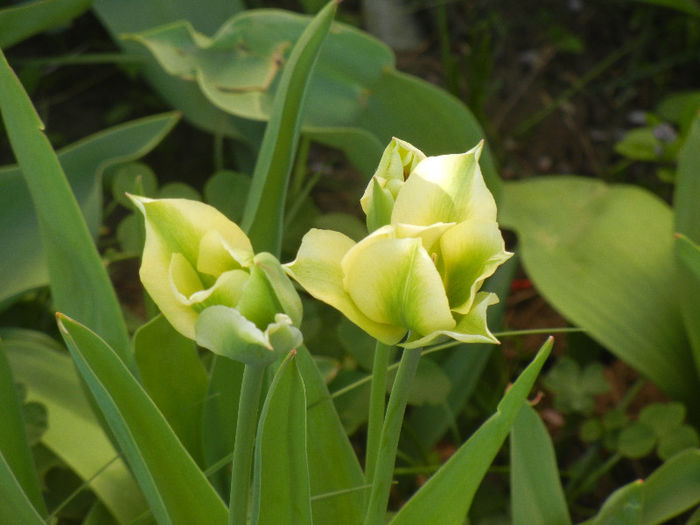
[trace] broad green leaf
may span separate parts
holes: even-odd
[[[83,480],[90,480],[90,488],[105,505],[120,524],[131,524],[147,507],[134,479],[100,426],[94,415],[70,358],[54,340],[39,332],[17,329],[2,329],[0,333],[4,350],[10,363],[15,381],[23,384],[27,391],[27,401],[40,403],[46,407],[50,424],[41,437],[41,442],[55,454]]]
[[[204,401],[206,396],[208,379],[206,370],[199,359],[195,343],[176,332],[163,316],[158,316],[138,330],[134,336],[134,352],[142,384],[173,430],[190,454],[200,465],[205,464],[203,460],[201,426]]]
[[[307,26],[295,44],[280,79],[256,164],[242,222],[243,229],[248,232],[256,251],[267,251],[280,257],[287,186],[299,139],[299,134],[312,76],[322,45],[327,35],[337,7],[337,1],[331,1]]]
[[[678,454],[663,464],[646,479],[634,481],[616,490],[606,501],[597,516],[585,523],[589,525],[632,523],[643,525],[655,525],[667,522],[672,518],[692,508],[700,503],[700,449],[693,449]]]
[[[0,522],[8,524],[29,525],[44,525],[46,522],[37,511],[30,500],[28,495],[24,491],[22,486],[15,476],[7,461],[0,450],[0,501],[2,501],[2,505],[0,505]]]
[[[536,411],[526,403],[521,409],[512,427],[510,437],[511,463],[511,512],[514,524],[535,525],[539,524],[546,525],[571,524],[571,520],[562,488],[553,445],[548,432]]]
[[[515,230],[519,236],[522,260],[528,274],[544,297],[575,325],[582,328],[617,356],[647,376],[673,397],[688,401],[697,408],[697,393],[700,386],[684,329],[674,285],[672,242],[672,213],[668,206],[652,194],[634,186],[612,185],[580,177],[562,176],[535,179],[506,185],[501,210],[501,224]]]
[[[355,525],[362,522],[364,514],[364,502],[366,493],[364,476],[354,451],[338,417],[332,400],[321,375],[307,348],[303,345],[297,349],[296,359],[298,368],[304,382],[307,398],[307,446],[311,487],[313,520],[317,524],[331,523],[339,525]]]
[[[391,136],[397,136],[409,141],[430,155],[467,151],[483,138],[483,132],[470,111],[454,97],[424,81],[396,71],[394,56],[388,47],[365,33],[343,24],[334,24],[321,53],[309,91],[309,100],[314,100],[306,109],[302,131],[308,131],[314,140],[344,149],[352,160],[367,168],[370,176]],[[213,104],[232,115],[245,119],[266,120],[270,117],[274,93],[280,84],[278,79],[294,42],[298,39],[309,18],[288,12],[270,9],[247,11],[226,22],[212,39],[198,33],[186,22],[173,23],[138,34],[128,35],[146,45],[166,71],[183,82],[196,82],[202,92]],[[490,155],[486,151],[482,159],[482,167],[493,193],[498,195],[498,181]]]
[[[20,166],[32,197],[40,228],[42,244],[45,250],[55,308],[73,315],[92,327],[116,348],[121,358],[133,366],[133,358],[130,352],[128,334],[115,293],[78,205],[52,147],[43,131],[43,125],[23,87],[0,51],[0,107],[10,143]]]
[[[97,133],[64,148],[57,153],[58,159],[67,177],[93,237],[97,236],[102,218],[102,196],[101,177],[105,169],[112,165],[140,157],[152,150],[172,128],[179,119],[176,113],[165,113],[128,122]],[[13,166],[0,169],[0,243],[13,246],[13,250],[5,250],[0,255],[0,265],[5,269],[0,276],[0,303],[31,289],[47,285],[50,281],[39,229],[30,194],[19,167]]]
[[[688,237],[676,240],[675,247],[676,258],[679,263],[679,270],[677,276],[677,291],[683,318],[692,346],[697,372],[700,377],[700,321],[697,314],[700,309],[700,258],[697,247],[694,251],[690,245],[700,243],[700,207],[697,202],[700,194],[700,159],[698,153],[700,149],[700,117],[696,117],[692,123],[691,130],[679,154],[677,176],[674,197],[675,223],[675,231]]]
[[[22,40],[52,27],[64,24],[87,10],[93,0],[36,0],[0,10],[0,48],[6,49]]]
[[[62,314],[58,314],[59,327],[80,374],[86,382],[103,413],[119,445],[143,491],[154,517],[160,524],[180,524],[205,523],[214,525],[226,523],[227,510],[224,504],[178,439],[159,410],[114,351],[92,331]]]
[[[391,521],[391,525],[420,525],[428,523],[439,523],[445,525],[459,525],[463,523],[470,508],[473,497],[483,478],[505,439],[553,346],[553,339],[549,338],[543,345],[536,356],[500,401],[497,410],[419,490],[412,496]]]
[[[209,376],[208,390],[203,410],[203,426],[202,431],[204,455],[207,467],[213,465],[230,455],[233,451],[241,385],[244,367],[243,363],[226,358],[213,355]],[[229,498],[230,474],[227,469],[221,469],[214,473],[210,478],[222,497]]]
[[[257,433],[255,448],[255,456],[252,524],[257,525],[276,525],[284,523],[312,523],[309,478],[307,455],[306,400],[304,385],[296,365],[295,351],[292,351],[279,368],[268,391],[261,413]]]
[[[207,181],[204,188],[204,193],[206,202],[215,207],[233,221],[239,223],[242,217],[245,205],[246,198],[250,188],[251,180],[248,176],[238,173],[230,171],[220,171],[211,176]]]
[[[2,423],[0,427],[0,452],[17,482],[34,508],[43,515],[47,514],[26,433],[20,398],[18,398],[16,385],[5,354],[4,343],[0,339],[0,403],[3,413]]]

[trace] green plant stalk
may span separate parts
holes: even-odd
[[[382,427],[384,420],[386,389],[388,367],[391,347],[378,341],[376,343],[373,363],[368,420],[366,453],[365,464],[365,478],[368,483],[372,483],[374,476],[381,434]]]
[[[266,367],[262,365],[246,365],[244,370],[240,396],[233,455],[231,488],[229,506],[229,514],[228,525],[243,525],[247,524],[251,470],[258,412],[264,374]]]
[[[404,349],[403,354],[390,396],[385,419],[382,429],[369,502],[365,518],[364,525],[380,525],[384,523],[384,517],[389,496],[398,444],[404,414],[410,390],[421,354],[422,348]]]

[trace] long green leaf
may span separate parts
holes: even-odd
[[[514,525],[569,525],[571,521],[560,480],[553,446],[548,432],[535,410],[526,403],[521,409],[513,425],[510,438],[511,460],[511,509]]]
[[[139,119],[110,128],[85,138],[57,152],[59,162],[67,177],[92,236],[97,237],[102,219],[102,191],[101,176],[106,168],[117,163],[137,159],[152,150],[172,128],[179,119],[179,115],[172,112]],[[0,167],[0,245],[13,246],[13,250],[5,250],[0,253],[0,265],[4,270],[0,275],[0,303],[29,290],[49,284],[49,276],[38,223],[33,209],[31,197],[19,166]]]
[[[90,480],[89,487],[105,505],[120,524],[131,524],[146,508],[146,503],[133,477],[121,459],[95,417],[69,355],[51,338],[42,333],[19,329],[0,329],[4,349],[10,363],[15,381],[24,385],[27,392],[27,401],[39,403],[46,407],[49,423],[48,427],[41,437],[41,443],[55,454],[84,481]]]
[[[5,353],[4,344],[0,339],[0,406],[3,412],[2,423],[0,427],[0,452],[4,457],[8,467],[13,473],[17,481],[35,509],[44,516],[47,514],[33,460],[27,439],[20,401],[17,395],[17,389]]]
[[[28,525],[45,525],[46,522],[41,517],[18,481],[4,456],[0,450],[0,500],[2,503],[0,506],[0,522],[5,524]]]
[[[175,435],[158,409],[113,350],[96,334],[84,326],[59,313],[59,328],[80,373],[90,389],[112,430],[143,491],[155,518],[160,524],[184,524],[203,523],[215,525],[225,523],[227,519],[227,510],[224,504]]]
[[[355,525],[362,522],[364,514],[364,503],[366,491],[362,488],[366,482],[356,455],[341,423],[323,378],[307,348],[302,345],[297,352],[296,361],[305,385],[307,398],[308,455],[311,484],[313,519],[316,524],[332,523],[339,525]]]
[[[697,199],[700,193],[700,135],[700,116],[693,120],[689,134],[679,154],[677,175],[674,196],[675,232],[685,235],[688,239],[676,241],[675,252],[679,267],[677,275],[677,290],[683,318],[692,347],[698,376],[700,377],[700,321],[697,314],[700,310],[700,276],[692,270],[690,263],[690,243],[700,243],[700,206]]]
[[[138,330],[134,336],[134,352],[142,384],[171,427],[190,454],[199,464],[203,464],[201,425],[204,400],[206,396],[208,380],[206,370],[199,359],[195,343],[176,332],[163,316],[158,316]]]
[[[371,175],[386,144],[395,136],[408,140],[430,155],[467,151],[483,138],[483,131],[471,112],[457,99],[429,83],[397,71],[393,54],[385,44],[354,28],[337,22],[324,43],[311,85],[302,130],[319,142],[343,149],[353,163]],[[226,22],[212,39],[197,32],[186,22],[173,23],[129,37],[143,43],[175,81],[196,83],[210,102],[228,113],[233,126],[270,118],[273,98],[279,85],[280,66],[310,18],[283,11],[268,9],[245,12]],[[482,169],[492,191],[497,194],[499,182],[490,153],[486,149],[481,158]],[[196,117],[177,105],[190,120]],[[211,119],[221,129],[222,119]],[[122,26],[121,31],[135,31]]]
[[[534,179],[505,185],[504,200],[501,206],[501,224],[518,232],[522,259],[528,274],[544,297],[574,324],[584,329],[612,352],[655,382],[670,395],[689,402],[689,410],[700,411],[696,400],[700,386],[686,335],[674,286],[673,258],[672,213],[667,205],[649,192],[633,186],[611,185],[580,177],[565,176]]]
[[[461,525],[466,517],[475,493],[494,458],[500,449],[509,431],[553,346],[553,339],[549,338],[543,345],[534,359],[522,373],[500,401],[496,413],[487,420],[458,450],[409,500],[399,511],[390,523],[394,525],[420,525],[428,523],[439,523],[443,525]]]
[[[314,67],[336,11],[337,1],[333,0],[317,15],[304,31],[295,45],[280,79],[269,121],[266,128],[254,173],[241,226],[249,235],[256,251],[267,251],[280,256],[285,205],[288,182],[299,138],[299,131],[306,101],[306,96]]]
[[[125,362],[133,367],[133,357],[130,351],[128,334],[115,293],[77,203],[55,154],[46,136],[42,131],[43,125],[23,87],[0,51],[0,107],[5,125],[14,153],[23,172],[33,200],[40,227],[51,280],[51,288],[56,309],[70,314],[90,326],[114,347]]]
[[[87,10],[93,0],[38,0],[33,2],[27,2],[20,5],[7,8],[0,10],[0,48],[6,49],[26,38],[50,28],[63,24]]]
[[[312,520],[307,452],[306,419],[306,398],[303,382],[296,365],[295,352],[292,352],[282,364],[272,382],[261,412],[257,433],[255,449],[255,457],[252,525],[276,525],[284,523],[310,524]]]

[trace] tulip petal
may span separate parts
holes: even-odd
[[[221,305],[215,305],[204,310],[199,316],[195,324],[196,341],[199,345],[219,355],[249,364],[268,363],[275,359],[275,353],[267,335],[235,309]]]
[[[445,287],[452,310],[465,315],[471,310],[474,299],[484,280],[493,274],[499,265],[511,257],[513,253],[507,252],[497,222],[476,220],[469,220],[458,224],[447,231],[440,239],[440,261]]]
[[[252,259],[253,253],[235,249],[229,246],[219,231],[215,230],[210,230],[200,239],[197,262],[197,271],[214,276],[217,276],[227,271],[240,268],[249,265]]]
[[[196,310],[200,311],[209,306],[217,304],[232,305],[236,305],[239,301],[242,295],[244,287],[249,278],[249,273],[244,270],[231,270],[220,275],[213,286],[207,289],[198,291],[190,296],[190,303]]]
[[[396,238],[406,238],[411,237],[420,238],[423,246],[428,253],[431,254],[437,251],[436,243],[446,231],[453,227],[456,223],[437,223],[426,226],[419,226],[399,223],[393,226]]]
[[[396,199],[391,220],[392,224],[399,223],[422,225],[428,225],[438,222],[462,222],[471,218],[495,221],[497,212],[495,202],[484,181],[478,162],[482,146],[481,143],[467,153],[429,157],[418,164],[402,188]]]
[[[254,256],[254,264],[263,271],[281,306],[283,312],[289,316],[296,327],[301,325],[303,312],[301,300],[294,286],[282,267],[277,258],[271,254],[266,252],[262,252]]]
[[[276,313],[280,312],[281,306],[278,302],[265,274],[259,267],[254,265],[250,269],[250,275],[243,288],[241,297],[236,308],[243,316],[255,324],[258,328],[263,329],[269,324],[273,322]]]
[[[312,229],[304,236],[295,261],[284,266],[285,270],[312,296],[336,308],[352,322],[377,339],[386,344],[392,345],[400,341],[406,332],[405,328],[390,325],[373,321],[360,311],[343,287],[343,273],[341,262],[346,253],[356,244],[353,240],[338,232],[327,230]]]
[[[370,233],[381,227],[390,223],[392,211],[394,204],[394,198],[389,189],[382,188],[377,179],[373,177],[370,181],[363,197],[361,203],[365,212],[367,228]]]
[[[405,348],[417,348],[437,343],[446,338],[450,338],[465,343],[489,343],[498,344],[499,342],[490,331],[487,325],[487,310],[488,306],[498,303],[498,298],[495,293],[479,292],[474,300],[472,310],[467,314],[463,315],[457,314],[457,325],[451,330],[439,330],[422,337],[415,339],[411,339],[399,345]]]
[[[387,238],[385,229],[380,229],[353,247],[343,259],[344,285],[356,305],[371,319],[380,323],[402,326],[420,334],[453,328],[455,324],[440,276],[431,258],[423,247],[420,238]]]

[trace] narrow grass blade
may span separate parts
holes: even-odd
[[[0,502],[0,523],[8,524],[29,525],[45,525],[45,522],[32,504],[28,496],[15,476],[7,461],[0,450]]]
[[[17,395],[17,390],[3,346],[4,342],[0,341],[0,406],[3,414],[0,426],[0,452],[4,457],[8,467],[12,472],[17,482],[34,508],[45,517],[47,513],[32,456],[27,439],[20,401]]]
[[[571,521],[560,480],[553,444],[546,428],[535,410],[526,403],[520,410],[511,430],[510,439],[511,461],[511,507],[514,525],[570,525]]]
[[[216,525],[226,523],[228,512],[224,504],[178,439],[158,409],[113,350],[91,330],[62,314],[58,314],[59,328],[80,373],[86,382],[109,424],[144,493],[154,516],[160,524],[178,524],[187,525],[197,523]]]
[[[312,523],[307,450],[306,419],[306,399],[303,381],[297,368],[295,356],[296,352],[292,352],[277,371],[269,390],[261,412],[256,439],[253,499],[253,525],[277,525],[283,523],[308,524]]]
[[[31,2],[26,2],[21,5],[10,7],[0,10],[0,48],[6,49],[22,40],[52,27],[64,24],[84,12],[90,7],[92,0],[38,0]]]
[[[41,443],[57,456],[84,481],[90,480],[89,487],[102,502],[120,524],[129,525],[146,510],[146,504],[136,482],[96,419],[70,357],[58,343],[43,333],[20,329],[2,328],[0,335],[15,380],[26,388],[28,402],[41,403],[46,409],[50,424],[41,437]]]
[[[118,353],[121,358],[133,369],[133,357],[130,351],[127,329],[113,288],[73,194],[55,154],[43,130],[43,125],[24,89],[0,51],[0,107],[9,139],[32,196],[42,235],[42,241],[46,254],[55,308],[79,319],[100,334]]]
[[[241,226],[247,232],[256,251],[267,251],[280,256],[286,193],[290,174],[298,142],[304,104],[313,69],[323,42],[328,32],[336,10],[337,2],[333,0],[314,18],[297,41],[282,74],[269,121],[267,125],[255,169]]]
[[[550,337],[543,345],[536,356],[500,401],[496,413],[487,420],[429,480],[412,496],[391,521],[391,525],[422,525],[428,523],[439,523],[443,525],[461,525],[467,516],[473,497],[489,467],[502,445],[509,431],[553,346],[553,338]]]

